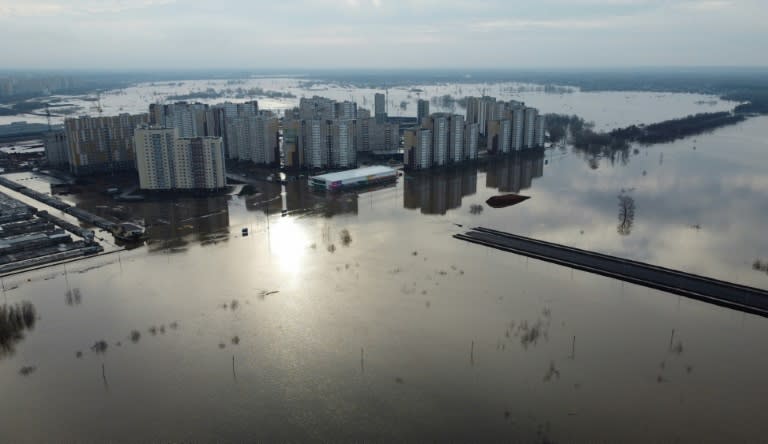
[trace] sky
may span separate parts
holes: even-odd
[[[338,0],[0,0],[0,69],[165,69],[400,68],[565,68],[665,66],[768,66],[768,0]]]

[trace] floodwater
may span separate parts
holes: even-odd
[[[606,130],[637,124],[649,124],[702,112],[727,111],[733,109],[736,103],[722,100],[718,96],[695,94],[642,92],[584,92],[574,88],[565,88],[568,93],[547,93],[538,85],[509,82],[493,83],[445,83],[395,87],[387,90],[386,108],[390,116],[415,116],[418,99],[431,99],[448,95],[456,99],[468,96],[488,95],[503,100],[519,100],[546,113],[575,114],[595,123],[597,129]],[[323,96],[337,100],[349,100],[357,102],[360,107],[373,110],[374,93],[386,92],[382,89],[364,88],[331,82],[327,83],[298,78],[253,78],[233,80],[183,80],[172,82],[141,83],[127,88],[107,91],[99,95],[103,115],[116,115],[120,113],[146,113],[150,103],[172,103],[170,96],[197,92],[231,90],[225,97],[206,99],[191,99],[187,101],[213,104],[227,101],[240,102],[257,99],[261,108],[279,112],[297,106],[301,97]],[[69,116],[98,115],[97,95],[86,96],[58,96],[60,108],[51,108],[55,115],[59,109],[70,109]],[[266,92],[288,93],[294,97],[236,96],[238,87],[244,90],[259,88]],[[28,115],[0,117],[0,125],[22,120],[40,123],[47,122],[43,112],[41,116]],[[430,110],[464,114],[466,110],[457,104],[444,106],[439,102],[433,102]],[[54,115],[52,123],[63,123],[64,116]]]
[[[31,301],[40,316],[33,329],[0,358],[0,441],[305,441],[734,442],[763,441],[768,412],[764,409],[768,363],[764,345],[768,324],[764,318],[455,240],[451,236],[472,226],[486,226],[767,288],[768,273],[751,268],[755,259],[768,259],[765,151],[768,118],[760,117],[698,137],[605,156],[560,149],[453,170],[400,177],[396,185],[365,192],[327,196],[311,192],[299,181],[280,187],[264,184],[260,196],[183,199],[146,203],[115,203],[96,193],[66,198],[101,214],[126,212],[148,224],[149,244],[129,251],[3,278],[3,298],[8,304]],[[532,198],[509,208],[493,209],[483,203],[489,196],[516,191]],[[104,339],[107,351],[90,348]],[[34,367],[32,374],[20,375],[22,367]]]

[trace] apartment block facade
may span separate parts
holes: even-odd
[[[65,120],[65,130],[70,170],[75,175],[85,175],[135,170],[134,132],[135,128],[148,122],[148,114],[133,115],[127,114],[121,114],[117,116],[103,117],[89,117],[69,118]]]
[[[190,138],[178,137],[178,128],[173,128],[144,125],[135,130],[135,141],[136,161],[139,178],[140,188],[144,190],[215,190],[226,187],[226,173],[223,140],[219,137],[194,137]]]

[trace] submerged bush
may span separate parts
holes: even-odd
[[[3,305],[0,309],[0,356],[7,353],[13,353],[15,344],[24,337],[24,331],[33,329],[37,318],[37,314],[34,305],[26,301],[19,304],[11,305]]]
[[[343,229],[340,233],[340,238],[343,246],[348,246],[352,243],[352,238],[350,233],[347,229]]]
[[[93,346],[91,347],[92,351],[96,352],[97,353],[105,353],[108,347],[108,343],[107,342],[103,340],[98,340],[100,341],[95,342]]]

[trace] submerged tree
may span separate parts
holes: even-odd
[[[635,212],[635,204],[634,200],[631,196],[622,193],[618,195],[619,203],[619,213],[618,217],[619,223],[617,227],[617,232],[621,235],[626,236],[630,234],[634,222]]]
[[[24,331],[33,329],[37,318],[37,314],[34,305],[26,301],[19,304],[13,305],[4,305],[0,307],[0,357],[14,353],[16,344],[24,337]]]
[[[342,229],[340,233],[340,238],[343,246],[345,246],[345,247],[350,245],[352,241],[352,238],[350,232],[346,229]]]

